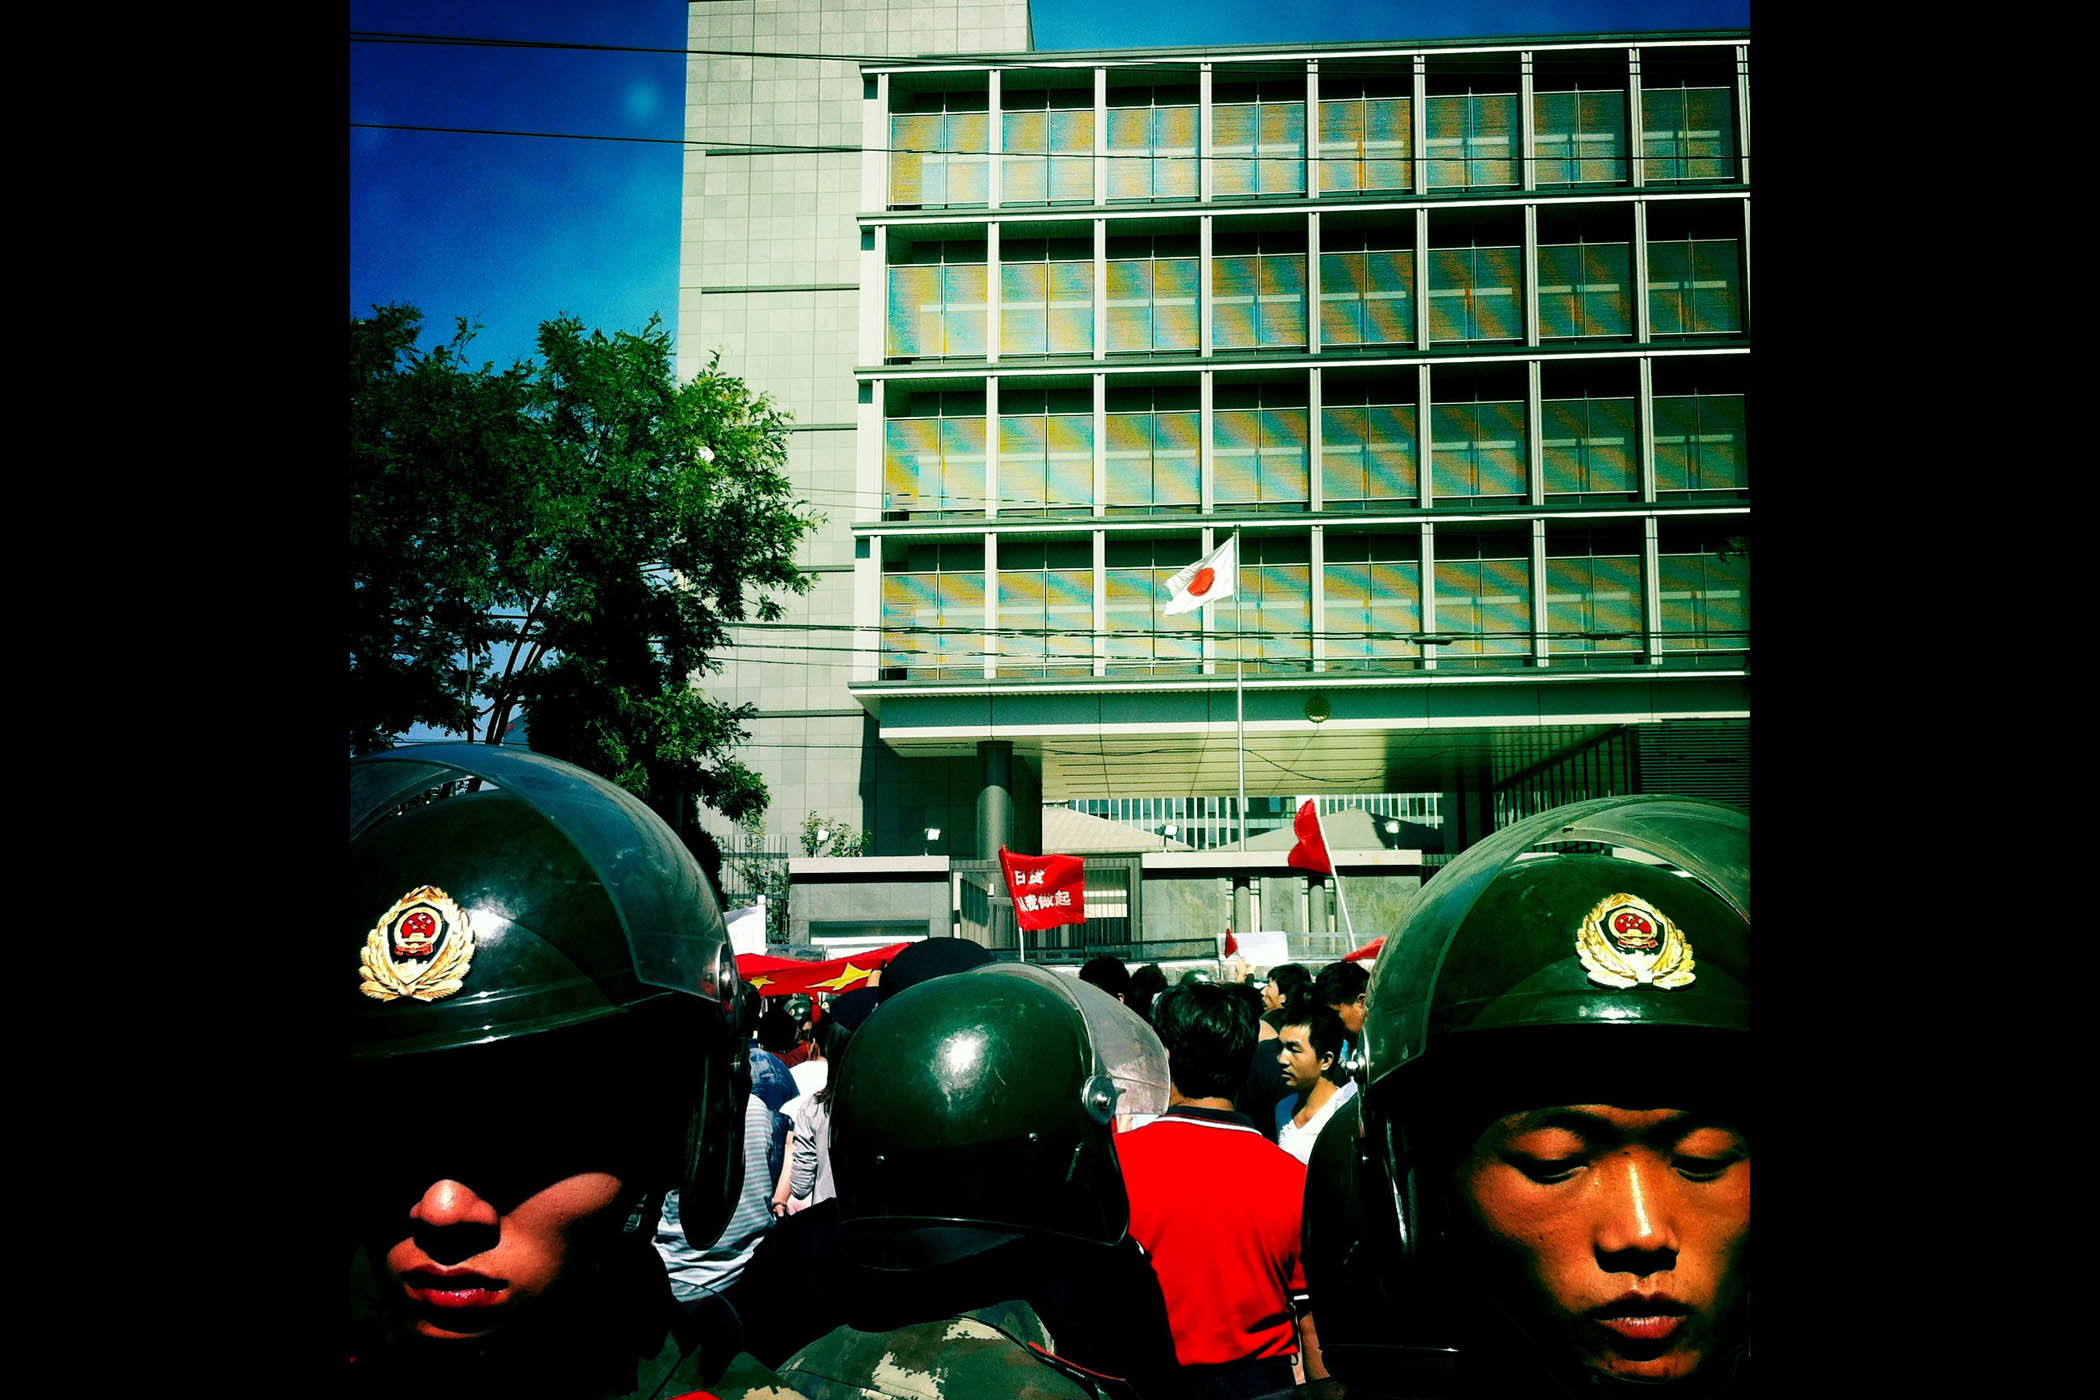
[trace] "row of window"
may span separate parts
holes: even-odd
[[[1040,393],[1026,410],[985,415],[980,397],[954,396],[977,412],[890,419],[885,424],[883,511],[888,518],[983,515],[988,500],[986,464],[996,457],[999,515],[1091,515],[1094,507],[1095,417],[1091,411],[1060,411]],[[1323,510],[1372,511],[1423,506],[1419,404],[1398,401],[1391,387],[1363,386],[1321,404],[1319,467]],[[1311,420],[1300,386],[1297,404],[1270,401],[1287,391],[1265,386],[1220,394],[1213,407],[1208,467],[1214,509],[1304,511],[1311,509]],[[1190,405],[1112,409],[1104,414],[1104,513],[1159,514],[1202,510],[1204,474],[1200,409]],[[1642,427],[1637,396],[1601,396],[1541,401],[1539,472],[1544,498],[1569,504],[1639,499]],[[1531,483],[1525,402],[1515,399],[1430,404],[1428,504],[1505,506],[1527,502]],[[1653,396],[1650,424],[1657,499],[1747,492],[1747,396],[1738,392]],[[988,453],[986,433],[996,422],[996,448]]]
[[[1094,155],[1106,155],[1106,183],[1099,202],[1182,201],[1201,198],[1200,109],[1192,94],[1147,89],[1144,106],[1111,96],[1101,143],[1089,93],[1036,94],[1037,108],[1000,112],[1001,154],[990,154],[991,122],[982,93],[920,98],[947,107],[975,101],[977,109],[897,112],[890,119],[890,208],[983,207],[990,203],[992,165],[998,164],[1001,205],[1096,203]],[[1521,188],[1525,159],[1518,92],[1428,95],[1419,154],[1411,95],[1361,92],[1319,100],[1317,137],[1308,161],[1307,103],[1302,97],[1213,103],[1210,155],[1216,198],[1399,195]],[[1634,168],[1625,89],[1535,91],[1532,102],[1531,185],[1539,188],[1626,185]],[[1640,175],[1645,185],[1732,181],[1739,178],[1732,91],[1727,86],[1644,86],[1641,96]]]
[[[1328,670],[1418,669],[1432,655],[1439,669],[1524,667],[1544,656],[1583,665],[1640,664],[1651,632],[1657,652],[1732,665],[1749,646],[1747,550],[1711,527],[1666,522],[1655,564],[1658,610],[1651,627],[1644,616],[1642,550],[1636,528],[1548,533],[1538,562],[1544,592],[1535,592],[1532,541],[1525,531],[1436,536],[1426,570],[1420,534],[1327,534],[1316,575],[1305,536],[1244,537],[1237,600],[1208,608],[1216,658],[1259,672],[1307,672],[1314,658],[1313,591],[1317,577],[1324,617],[1321,648]],[[1090,676],[1097,656],[1110,674],[1196,674],[1202,671],[1204,634],[1201,613],[1165,614],[1168,578],[1199,551],[1192,542],[1109,540],[1102,578],[1103,633],[1094,633],[1095,578],[1089,541],[1001,543],[990,645],[996,675],[1012,677]],[[882,666],[887,679],[977,678],[983,674],[987,643],[985,554],[981,542],[917,546],[882,578]],[[1425,607],[1434,612],[1434,633],[1424,633]]]
[[[986,357],[989,344],[990,290],[997,281],[1001,356],[1092,356],[1095,349],[1095,264],[1091,256],[1037,241],[1032,261],[1008,254],[995,269],[985,263],[982,243],[914,251],[978,259],[893,265],[889,268],[886,355],[891,360]],[[1430,346],[1524,342],[1526,335],[1521,246],[1431,247],[1419,261],[1411,246],[1346,248],[1319,253],[1317,307],[1322,352],[1405,349],[1424,337]],[[1212,347],[1216,351],[1306,350],[1309,346],[1309,256],[1299,249],[1216,252],[1211,259]],[[1630,241],[1579,241],[1537,246],[1537,332],[1543,341],[1628,340],[1637,335],[1634,245]],[[1105,262],[1105,354],[1197,354],[1201,349],[1200,260],[1194,253],[1155,248],[1140,256],[1110,256]],[[1740,242],[1730,238],[1651,239],[1646,246],[1646,304],[1651,337],[1734,335],[1744,330]],[[1426,308],[1418,303],[1418,279],[1426,281]]]

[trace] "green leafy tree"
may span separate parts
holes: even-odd
[[[501,371],[466,358],[473,331],[462,320],[450,344],[419,352],[420,313],[392,305],[351,323],[351,625],[349,742],[354,752],[382,748],[416,722],[498,744],[521,709],[530,713],[533,746],[605,775],[635,793],[693,840],[700,800],[736,821],[765,807],[765,784],[732,754],[752,711],[701,695],[693,682],[714,669],[736,621],[780,618],[779,594],[806,591],[812,579],[792,563],[797,544],[818,522],[794,500],[785,472],[787,416],[714,364],[687,385],[675,383],[670,337],[654,319],[641,333],[588,331],[571,317],[542,324],[538,358]]]

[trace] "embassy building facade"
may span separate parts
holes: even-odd
[[[1235,796],[1243,763],[1251,834],[1278,833],[1305,795],[1369,809],[1401,849],[1454,852],[1519,815],[1587,795],[1664,790],[1748,804],[1750,376],[1749,35],[1709,33],[1033,53],[1027,4],[720,0],[691,5],[679,357],[685,375],[715,355],[794,415],[791,476],[825,522],[804,552],[818,582],[777,624],[746,627],[711,693],[758,707],[745,759],[768,779],[775,850],[808,812],[867,831],[875,864],[969,902],[954,871],[990,865],[999,845],[1040,851],[1059,811],[1136,823],[1161,842],[1130,885],[1179,869],[1231,891],[1238,927],[1328,927],[1317,902],[1263,893],[1274,856],[1239,856]],[[866,862],[798,861],[797,885],[842,881],[832,918],[797,913],[797,931],[896,933]],[[1237,597],[1170,617],[1166,579],[1238,532]],[[1215,933],[1202,895],[1179,919]]]

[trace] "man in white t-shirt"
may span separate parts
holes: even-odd
[[[1309,1163],[1315,1140],[1336,1109],[1356,1093],[1356,1084],[1337,1082],[1347,1074],[1338,1065],[1346,1028],[1333,1010],[1315,1005],[1303,1005],[1279,1027],[1277,1061],[1291,1092],[1277,1108],[1278,1145],[1301,1162]]]

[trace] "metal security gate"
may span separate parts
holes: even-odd
[[[1135,953],[1140,926],[1141,865],[1137,856],[1104,856],[1084,859],[1085,922],[1026,932],[1025,952],[1017,937],[1014,907],[997,860],[956,860],[951,863],[958,934],[991,949],[997,958],[1050,963],[1077,963],[1105,952],[1129,961]]]

